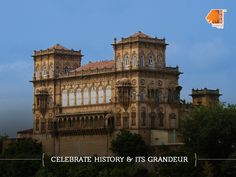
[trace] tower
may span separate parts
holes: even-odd
[[[61,81],[56,78],[62,77],[66,77],[71,70],[78,68],[81,64],[81,60],[82,56],[81,51],[70,50],[58,44],[57,44],[45,50],[34,51],[33,57],[34,63],[34,77],[33,75],[34,94],[33,113],[34,121],[33,119],[34,125],[33,129],[35,134],[46,133],[52,130],[53,123],[53,119],[56,111],[57,106],[61,104],[60,90],[59,86]]]
[[[198,105],[208,106],[213,105],[219,103],[219,97],[222,95],[219,93],[219,89],[214,90],[205,88],[203,89],[192,89],[192,94],[189,95],[192,96],[192,101],[193,105],[195,105],[200,106]]]
[[[114,55],[116,67],[117,72],[118,71],[126,70],[143,69],[147,68],[154,69],[161,68],[165,67],[166,64],[165,59],[165,52],[167,44],[165,43],[165,39],[162,39],[154,38],[139,31],[130,36],[126,38],[122,38],[118,43],[115,37],[114,41],[113,45],[112,43],[114,50]]]
[[[165,40],[150,36],[139,31],[126,38],[122,38],[119,42],[115,37],[113,45],[116,75],[117,84],[116,85],[118,102],[116,112],[116,122],[118,122],[118,128],[128,128],[132,131],[141,134],[146,141],[147,144],[156,145],[171,143],[176,143],[176,133],[175,131],[178,127],[178,111],[179,97],[181,88],[178,83],[178,79],[180,74],[178,67],[166,67],[166,46],[168,45]]]

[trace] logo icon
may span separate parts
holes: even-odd
[[[212,27],[215,27],[219,29],[223,29],[224,27],[224,13],[228,11],[225,9],[211,9],[209,13],[207,14],[206,18],[205,18],[208,23],[212,25]]]

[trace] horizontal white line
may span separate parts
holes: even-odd
[[[26,160],[33,161],[33,160],[37,161],[41,161],[43,159],[0,159],[0,161],[22,161]]]
[[[227,160],[236,161],[236,159],[228,159],[220,158],[216,159],[212,158],[207,159],[205,158],[200,158],[196,159],[200,161],[202,160],[203,162],[203,160],[216,161],[220,161]]]

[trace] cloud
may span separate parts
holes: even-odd
[[[17,61],[15,62],[3,64],[0,64],[0,73],[2,72],[6,72],[10,70],[17,70],[21,69],[19,70],[30,68],[28,67],[33,67],[30,65],[33,65],[29,62],[23,61]]]

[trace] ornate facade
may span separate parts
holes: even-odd
[[[79,154],[83,155],[104,154],[109,154],[110,141],[114,138],[117,132],[121,129],[127,129],[141,135],[148,145],[153,146],[165,144],[175,144],[181,141],[178,136],[179,118],[180,94],[181,87],[178,82],[179,76],[181,73],[177,67],[166,67],[166,44],[165,39],[160,39],[152,37],[141,32],[138,32],[126,38],[121,38],[120,42],[115,39],[112,45],[114,50],[114,59],[107,61],[90,62],[84,65],[81,65],[82,56],[81,51],[70,50],[58,44],[45,50],[35,51],[33,55],[34,61],[34,76],[32,82],[34,87],[33,120],[33,137],[41,141],[44,149],[49,154]]]

